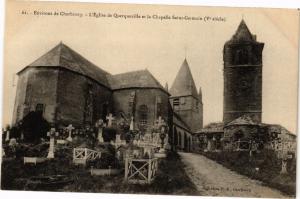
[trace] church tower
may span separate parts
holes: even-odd
[[[248,115],[256,122],[261,122],[262,108],[262,54],[264,43],[258,42],[256,40],[256,35],[252,35],[247,26],[244,20],[242,20],[239,25],[237,30],[230,40],[225,43],[223,51],[224,71],[224,105],[223,120],[225,124],[243,115]]]
[[[179,115],[184,122],[189,126],[191,131],[194,132],[202,128],[203,126],[203,111],[202,96],[201,89],[198,94],[193,77],[190,68],[186,59],[185,59],[175,79],[173,84],[170,89],[170,95],[171,93],[170,102],[174,112]]]

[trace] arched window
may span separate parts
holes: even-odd
[[[142,105],[140,106],[139,107],[139,117],[140,125],[145,125],[147,124],[148,116],[148,109],[147,105]]]

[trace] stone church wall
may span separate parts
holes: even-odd
[[[69,124],[76,126],[82,125],[86,123],[93,125],[95,121],[101,118],[103,113],[108,111],[102,109],[106,107],[109,109],[109,103],[111,96],[111,91],[97,83],[97,82],[90,79],[67,70],[60,70],[59,74],[58,93],[58,99],[57,120],[61,124],[65,126]],[[106,102],[107,106],[105,104]]]
[[[17,94],[16,101],[14,116],[16,122],[23,118],[25,116],[31,111],[36,111],[37,105],[41,105],[43,111],[43,115],[45,119],[49,122],[53,122],[55,117],[56,101],[56,94],[58,74],[58,70],[52,70],[41,68],[29,68],[22,72],[19,77],[17,90],[18,90]]]

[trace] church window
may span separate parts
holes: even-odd
[[[139,117],[140,125],[146,125],[148,121],[147,122],[148,118],[148,109],[147,105],[141,105],[139,108]]]

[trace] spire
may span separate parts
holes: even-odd
[[[252,35],[244,20],[245,19],[242,19],[235,33],[232,37],[230,41],[235,42],[246,41],[250,42],[248,41],[256,41],[256,39],[254,35]]]
[[[186,59],[184,59],[184,60],[179,71],[178,72],[174,81],[171,87],[170,92],[172,96],[187,96],[191,95],[195,97],[196,98],[198,98],[198,94],[193,77],[188,63]]]

